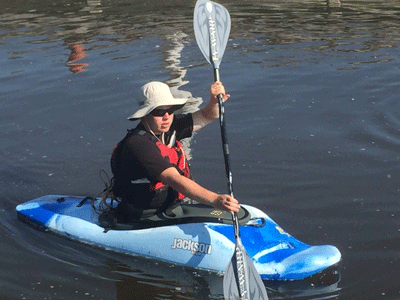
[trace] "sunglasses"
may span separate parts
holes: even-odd
[[[170,115],[174,113],[177,109],[175,106],[170,107],[172,108],[164,109],[157,109],[157,108],[150,112],[150,113],[152,116],[156,116],[160,117],[165,115],[165,113],[168,113]]]

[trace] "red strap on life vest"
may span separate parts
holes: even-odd
[[[176,141],[176,145],[170,148],[166,145],[158,141],[157,140],[156,144],[160,150],[162,156],[167,158],[178,170],[184,177],[190,178],[189,164],[188,163],[182,146],[179,141]],[[157,182],[150,185],[150,191],[154,191],[164,186],[163,182]],[[178,192],[178,200],[183,200],[186,196]]]

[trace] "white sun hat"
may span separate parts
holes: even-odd
[[[178,109],[181,107],[187,102],[188,98],[173,98],[172,94],[168,85],[162,82],[152,81],[142,86],[142,90],[146,100],[138,99],[139,108],[135,113],[128,117],[128,120],[136,120],[142,118],[148,114],[156,108],[160,106],[180,106],[176,108]]]

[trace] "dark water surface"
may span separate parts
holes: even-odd
[[[341,6],[323,1],[219,1],[230,11],[232,19],[231,37],[221,67],[221,77],[231,97],[226,108],[235,193],[239,201],[261,208],[292,235],[309,244],[333,244],[341,250],[343,258],[338,267],[316,278],[292,283],[265,282],[271,299],[400,299],[400,164],[399,54],[400,28],[400,1],[343,1]],[[1,0],[0,5],[0,220],[0,299],[222,299],[222,276],[143,259],[128,257],[79,244],[31,228],[16,219],[15,205],[45,194],[96,195],[104,186],[98,175],[101,169],[109,170],[109,156],[114,145],[132,125],[126,119],[135,109],[140,86],[151,80],[166,81],[180,93],[208,99],[208,89],[213,77],[211,68],[203,58],[194,40],[192,17],[195,1],[74,0]],[[192,169],[196,181],[215,191],[226,192],[226,185],[218,124],[214,122],[190,140]]]

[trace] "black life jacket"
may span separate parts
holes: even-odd
[[[122,201],[126,200],[139,207],[147,208],[149,207],[153,208],[166,207],[177,201],[182,200],[186,197],[182,194],[177,192],[160,181],[147,183],[138,183],[135,181],[124,180],[119,178],[115,178],[115,185],[114,192],[115,196],[122,198]],[[168,158],[170,162],[174,165],[180,174],[190,179],[189,165],[180,141],[175,141],[174,145],[170,147],[164,144],[148,132],[137,127],[136,129],[130,130],[124,139],[116,145],[112,153],[111,162],[111,167],[113,171],[117,170],[121,160],[119,152],[122,149],[125,142],[130,136],[136,134],[144,136],[148,138],[155,143],[160,150],[161,155]]]

